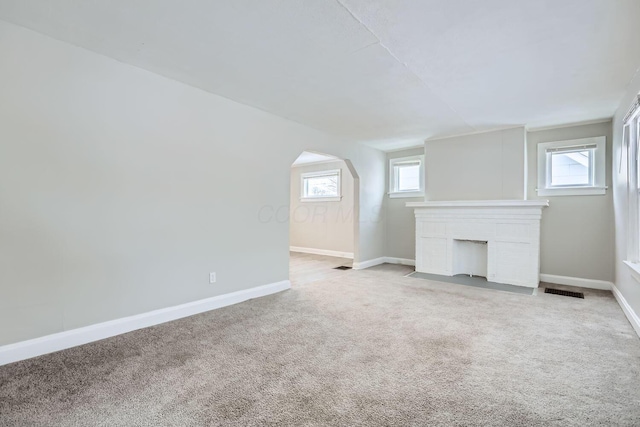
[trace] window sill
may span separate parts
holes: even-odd
[[[608,187],[564,187],[560,188],[552,188],[536,189],[538,196],[574,196],[597,195],[605,195]]]
[[[623,261],[629,268],[631,272],[632,277],[638,282],[640,282],[640,263],[633,263],[627,260]]]
[[[300,201],[305,203],[312,202],[340,202],[342,198],[342,196],[339,196],[335,197],[318,197],[304,198],[300,198]]]
[[[424,192],[417,191],[415,192],[392,192],[388,193],[389,198],[411,198],[424,197]]]

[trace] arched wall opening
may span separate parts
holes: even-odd
[[[348,159],[344,159],[328,154],[304,150],[291,166],[290,192],[289,233],[290,250],[295,253],[303,253],[342,258],[341,264],[350,266],[358,253],[359,205],[359,178],[352,164]]]

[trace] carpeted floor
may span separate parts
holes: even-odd
[[[361,271],[332,272],[326,277],[293,286],[293,290],[0,368],[0,426],[252,426],[256,425],[299,426],[311,425],[394,426],[455,425],[466,426],[541,426],[640,426],[640,342],[610,293],[585,290],[585,300],[546,294],[528,296],[402,277],[409,271],[406,267],[385,265]],[[292,272],[309,258],[292,256]]]

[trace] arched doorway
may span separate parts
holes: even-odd
[[[290,279],[293,285],[307,283],[336,275],[352,267],[354,256],[357,250],[357,234],[359,213],[358,204],[359,181],[354,169],[349,161],[327,154],[304,150],[291,166],[289,230],[290,252]]]

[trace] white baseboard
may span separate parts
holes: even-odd
[[[627,318],[631,324],[635,331],[640,338],[640,318],[635,312],[615,285],[612,284],[612,292]]]
[[[92,325],[16,343],[0,346],[0,366],[22,360],[69,348],[96,341],[140,329],[227,306],[290,289],[291,284],[288,280],[278,282],[191,302]]]
[[[393,257],[384,257],[386,263],[403,265],[410,266],[415,266],[415,259],[408,259]]]
[[[293,252],[305,253],[312,254],[329,256],[345,258],[354,259],[354,253],[350,252],[345,252],[329,250],[322,249],[308,248],[302,247],[290,246],[290,251]]]
[[[353,267],[354,270],[359,270],[364,269],[385,263],[404,265],[411,266],[415,266],[415,260],[411,259],[398,258],[394,257],[381,257],[361,262],[354,262]]]
[[[612,290],[613,283],[608,281],[588,279],[571,277],[567,276],[563,276],[547,274],[540,274],[540,281],[556,284],[580,287],[584,288],[606,290]]]
[[[360,270],[364,269],[385,263],[385,257],[380,257],[378,258],[377,258],[360,262],[354,262],[353,265],[353,269],[356,270]]]

